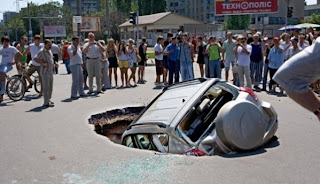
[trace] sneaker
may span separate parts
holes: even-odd
[[[89,90],[89,88],[90,87],[86,86],[85,85],[84,90]]]
[[[73,96],[69,97],[73,100],[75,100],[79,98],[76,96]]]
[[[97,91],[97,94],[104,94],[104,92],[102,91]]]
[[[86,94],[90,95],[94,93],[93,91],[90,91]]]
[[[86,94],[81,94],[80,97],[83,98],[89,96]]]
[[[49,102],[50,104],[54,104],[54,102],[50,101]]]

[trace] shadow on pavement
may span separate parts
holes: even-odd
[[[24,97],[24,101],[30,101],[41,98],[41,96],[35,95],[25,95]]]
[[[5,102],[1,102],[0,105],[0,107],[2,107],[13,106],[11,105],[10,104]]]
[[[25,112],[40,112],[48,108],[49,107],[42,106],[38,106],[40,107],[36,107],[32,109],[31,109],[28,111]]]
[[[280,144],[279,140],[278,142],[278,137],[274,136],[264,147],[262,147],[250,152],[238,153],[231,155],[222,154],[219,156],[226,158],[234,158],[245,157],[257,155],[264,153],[268,152],[267,151],[266,149],[270,148],[274,148],[279,146]]]
[[[61,102],[70,103],[70,102],[78,100],[80,98],[66,98],[68,99],[61,100]]]

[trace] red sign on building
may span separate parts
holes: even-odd
[[[215,9],[215,14],[218,15],[228,15],[247,14],[258,14],[273,13],[277,13],[278,11],[278,0],[216,0]]]

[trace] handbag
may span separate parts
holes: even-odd
[[[140,60],[142,60],[140,55],[138,54],[136,54],[137,58],[137,61],[140,62],[142,61]]]
[[[225,68],[225,66],[223,60],[220,60],[220,67],[221,69]]]

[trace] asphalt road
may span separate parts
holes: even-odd
[[[276,135],[279,137],[279,144],[273,144],[270,148],[262,149],[245,154],[238,154],[230,156],[194,157],[178,155],[164,155],[149,151],[144,151],[127,148],[113,143],[106,138],[95,133],[92,126],[88,124],[88,118],[94,114],[121,107],[144,105],[151,101],[161,90],[153,88],[155,70],[154,66],[147,67],[146,72],[147,83],[138,87],[129,89],[112,89],[101,95],[73,101],[69,101],[71,82],[71,75],[65,75],[65,68],[61,66],[59,75],[54,75],[54,87],[53,100],[56,104],[55,108],[42,109],[43,100],[35,98],[36,92],[29,92],[24,100],[17,102],[12,102],[5,96],[6,100],[0,106],[0,184],[27,184],[31,183],[48,184],[65,184],[74,183],[78,184],[159,183],[233,183],[250,183],[254,184],[271,183],[320,183],[320,177],[318,173],[320,169],[320,161],[319,157],[320,151],[320,124],[313,115],[298,106],[286,97],[271,96],[263,92],[258,93],[259,98],[272,103],[279,115],[279,129]],[[195,65],[196,72],[199,68]]]

